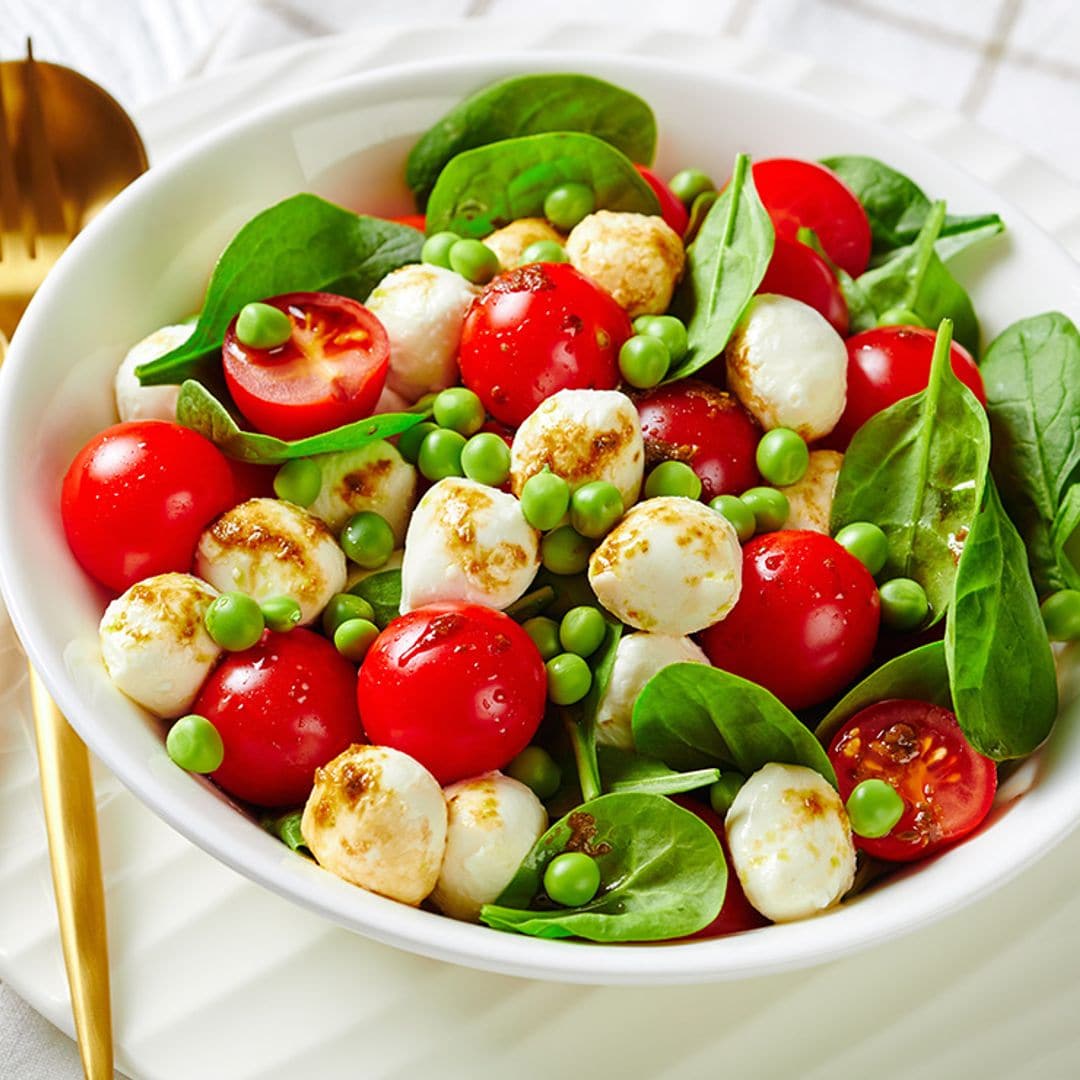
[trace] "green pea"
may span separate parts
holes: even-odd
[[[595,210],[595,196],[593,190],[585,184],[576,182],[567,182],[552,189],[545,198],[543,206],[545,217],[557,228],[568,233],[583,219]]]
[[[721,772],[721,777],[709,787],[709,799],[713,810],[722,817],[726,815],[739,791],[747,779],[741,774],[733,771],[729,772]]]
[[[725,494],[716,497],[709,502],[710,507],[725,517],[735,529],[740,543],[746,543],[754,534],[756,527],[756,521],[754,512],[743,500],[736,496]]]
[[[564,263],[570,261],[563,246],[554,240],[540,240],[531,244],[523,251],[519,265],[526,265],[539,262],[554,263]]]
[[[450,269],[450,249],[462,238],[457,234],[451,231],[444,231],[433,234],[424,241],[421,251],[421,258],[422,262],[437,266],[446,269]]]
[[[476,433],[485,423],[485,411],[480,399],[474,392],[464,387],[453,387],[439,393],[435,398],[433,404],[434,420],[443,428],[454,430],[467,437]]]
[[[323,612],[322,624],[325,635],[332,639],[341,625],[350,620],[374,621],[374,610],[369,602],[362,597],[351,593],[340,593],[331,598]]]
[[[581,573],[587,569],[593,545],[570,525],[564,525],[546,534],[542,539],[540,547],[541,560],[544,567],[552,573],[560,575],[572,575]]]
[[[380,632],[377,626],[367,618],[348,618],[333,631],[333,643],[338,652],[353,663],[360,663]]]
[[[186,771],[203,774],[212,773],[220,767],[224,759],[224,746],[220,734],[211,721],[199,714],[190,714],[180,718],[173,723],[166,736],[166,750],[171,760]]]
[[[556,620],[543,616],[537,616],[523,622],[522,627],[535,644],[543,660],[547,661],[559,654],[562,650],[560,639],[560,625]]]
[[[418,460],[419,471],[429,480],[435,482],[448,477],[459,477],[463,475],[461,462],[462,452],[466,442],[465,436],[451,429],[437,428],[427,435],[421,445]]]
[[[919,583],[909,578],[895,578],[879,586],[879,593],[881,608],[881,620],[888,628],[899,631],[910,631],[920,626],[929,614],[929,604],[925,591]]]
[[[926,323],[920,316],[910,309],[898,307],[887,310],[877,319],[877,326],[904,326],[925,327]]]
[[[592,672],[584,659],[574,653],[564,652],[546,662],[548,698],[556,705],[571,705],[583,699],[590,691],[592,684]]]
[[[668,348],[661,339],[645,334],[637,334],[627,339],[620,348],[618,358],[619,368],[623,379],[632,386],[639,389],[646,389],[656,386],[662,381],[670,366],[671,358]]]
[[[284,463],[276,472],[273,483],[274,490],[278,498],[301,507],[308,507],[318,498],[322,485],[322,473],[318,464],[309,458],[295,458]]]
[[[520,498],[522,511],[528,523],[533,527],[543,532],[554,529],[566,514],[569,507],[571,493],[568,483],[561,477],[545,469],[529,478],[522,488]]]
[[[593,654],[600,646],[607,632],[607,624],[602,614],[597,608],[590,606],[577,606],[568,611],[563,618],[559,628],[559,640],[564,650],[584,658]]]
[[[836,542],[864,565],[872,575],[878,574],[884,566],[888,556],[888,541],[883,531],[875,524],[868,522],[853,522],[840,530],[835,537]]]
[[[500,272],[501,268],[498,257],[495,252],[481,241],[474,239],[461,239],[451,246],[449,253],[450,268],[474,284],[486,284]]]
[[[644,490],[646,498],[669,496],[684,497],[696,500],[700,498],[702,487],[701,480],[690,466],[683,462],[671,460],[660,463],[651,471],[646,479]]]
[[[482,432],[471,437],[461,450],[461,464],[465,476],[474,481],[494,487],[501,487],[509,477],[511,457],[510,450],[503,438],[493,432]]]
[[[887,836],[897,824],[904,813],[905,805],[903,797],[890,785],[882,779],[874,778],[865,780],[855,786],[849,795],[846,806],[852,830],[857,836],[873,839]]]
[[[599,890],[601,879],[599,866],[593,858],[583,852],[565,852],[554,857],[547,865],[543,878],[544,890],[553,902],[566,907],[579,907],[591,901]]]
[[[666,345],[672,363],[679,361],[688,351],[688,339],[686,327],[682,321],[675,316],[665,315],[645,315],[634,319],[633,326],[636,333],[658,339]]]
[[[548,752],[539,746],[529,746],[510,761],[505,769],[506,774],[529,787],[541,800],[551,798],[559,789],[562,777],[561,769]]]
[[[398,451],[405,460],[413,464],[417,463],[421,447],[427,436],[432,432],[438,430],[438,425],[429,421],[424,421],[414,426],[401,434],[398,439]]]
[[[571,524],[581,535],[594,539],[604,536],[621,519],[624,509],[621,494],[613,484],[607,481],[593,481],[578,488],[572,493],[570,503]]]
[[[755,518],[755,532],[762,533],[782,529],[790,513],[790,507],[786,496],[775,488],[762,486],[749,489],[740,496],[742,502],[751,510]]]
[[[768,483],[778,487],[788,486],[795,483],[803,477],[809,464],[809,453],[806,443],[795,431],[785,428],[776,428],[767,432],[760,440],[756,452],[756,461],[759,472]]]
[[[395,539],[393,531],[386,519],[372,511],[362,511],[351,517],[343,528],[340,538],[341,545],[348,558],[361,567],[367,569],[377,569],[385,565],[395,548]]]
[[[1048,595],[1043,601],[1040,608],[1047,633],[1051,640],[1062,641],[1080,640],[1080,590],[1064,589]]]
[[[288,314],[273,305],[257,302],[245,304],[238,314],[235,327],[235,336],[242,345],[256,349],[272,349],[281,346],[290,339],[292,332],[292,323]]]
[[[204,617],[205,626],[212,639],[225,651],[242,651],[250,648],[258,642],[265,628],[263,613],[254,599],[240,592],[228,592],[219,596],[207,607]]]
[[[263,601],[260,607],[266,627],[275,632],[286,632],[298,626],[302,617],[302,610],[300,604],[290,596],[276,596]]]
[[[716,191],[716,186],[709,176],[701,170],[696,168],[687,168],[674,175],[670,180],[668,185],[673,194],[688,207],[702,193]]]

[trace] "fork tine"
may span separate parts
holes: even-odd
[[[37,64],[33,57],[31,41],[27,41],[27,56],[23,64],[26,98],[24,135],[30,164],[29,200],[36,222],[36,233],[33,237],[36,249],[41,243],[66,245],[69,233],[65,220],[60,184],[55,162],[50,151],[40,99]]]
[[[22,217],[11,139],[8,113],[5,102],[4,89],[4,69],[0,67],[0,260],[11,259],[17,255],[29,257]]]

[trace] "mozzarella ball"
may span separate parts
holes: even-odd
[[[630,751],[635,749],[632,727],[633,707],[644,685],[658,672],[671,664],[685,662],[709,664],[708,658],[699,646],[688,637],[661,633],[638,632],[622,636],[617,646],[609,681],[599,703],[596,718],[596,734],[598,743]]]
[[[313,788],[302,814],[301,829],[304,841],[321,866],[347,882],[413,906],[423,901],[435,886],[446,847],[447,833],[447,810],[442,791],[430,772],[410,756],[389,747],[354,745],[316,771]]]
[[[644,446],[638,411],[631,400],[619,391],[578,389],[560,391],[545,400],[523,422],[514,436],[511,452],[511,484],[513,492],[519,496],[527,480],[547,468],[567,481],[572,489],[593,481],[608,481],[619,489],[625,507],[631,506],[638,499],[644,472]]]
[[[732,862],[749,903],[773,922],[791,921],[814,915],[838,903],[853,885],[856,855],[846,810],[836,790],[818,773],[806,767],[772,763],[755,772],[740,789],[724,820]]]
[[[664,634],[683,635],[694,633],[724,619],[737,601],[741,588],[742,552],[735,529],[725,517],[698,501],[680,497],[662,497],[645,500],[631,509],[591,554],[587,578],[601,604],[621,621],[636,628]]]
[[[785,528],[816,531],[830,536],[830,524],[831,510],[843,457],[842,453],[831,450],[817,450],[810,453],[808,467],[803,477],[796,483],[782,489],[788,500],[790,509]]]
[[[645,314],[661,314],[667,311],[684,267],[685,253],[681,238],[659,216],[601,210],[584,218],[571,232],[566,242],[566,252],[571,264],[610,294],[631,318]]]
[[[204,616],[207,608],[219,593],[205,582],[185,573],[168,573],[148,578],[135,584],[107,606],[99,627],[101,652],[108,675],[122,692],[155,714],[168,719],[187,713],[222,651],[205,629]]]
[[[503,269],[515,268],[522,263],[525,250],[532,244],[542,241],[551,241],[563,246],[564,237],[558,232],[544,218],[521,218],[485,237],[483,242],[496,253]]]
[[[808,442],[828,434],[837,424],[846,404],[847,352],[843,339],[818,311],[800,301],[779,295],[764,294],[754,297],[725,350],[728,387],[767,430],[778,427],[792,428]]]
[[[156,419],[175,421],[177,401],[180,389],[179,385],[142,386],[135,372],[137,367],[162,357],[185,342],[194,331],[194,324],[164,326],[138,343],[129,351],[117,370],[114,383],[117,413],[121,421]]]
[[[472,480],[451,477],[439,481],[422,497],[411,519],[406,537],[402,569],[402,614],[424,605],[442,601],[462,601],[502,609],[517,600],[528,588],[539,566],[539,534],[526,522],[516,497]]]
[[[476,922],[482,905],[494,902],[513,877],[524,858],[547,828],[547,813],[537,797],[526,785],[496,772],[452,784],[444,790],[448,810],[447,851],[431,900],[443,913],[456,919]]]
[[[448,388],[458,381],[458,350],[465,313],[479,290],[454,271],[429,264],[410,264],[394,270],[377,285],[365,303],[386,330],[390,345],[389,368],[386,385],[407,401],[413,402],[427,393]]]
[[[404,460],[396,448],[383,439],[357,449],[313,456],[313,460],[321,469],[321,485],[318,497],[308,508],[309,512],[324,522],[333,533],[339,533],[351,517],[362,511],[374,511],[386,519],[394,534],[396,546],[403,542],[409,518],[416,501],[418,474],[416,468]]]
[[[406,399],[385,385],[371,415],[377,415],[405,411],[410,404]]]
[[[301,624],[310,623],[319,615],[331,598],[346,586],[346,559],[335,539],[320,519],[291,503],[275,499],[255,497],[224,513],[202,534],[196,552],[196,573],[222,591],[242,591],[260,603],[272,597],[290,596],[301,605]]]

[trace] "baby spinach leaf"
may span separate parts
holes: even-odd
[[[584,132],[611,144],[633,161],[650,165],[656,149],[656,122],[650,106],[639,97],[606,81],[580,74],[555,73],[510,77],[476,92],[454,107],[420,138],[408,156],[405,179],[416,199],[418,208],[423,209],[439,175],[449,161],[463,151],[520,136],[559,131]]]
[[[348,591],[368,601],[374,611],[374,621],[379,628],[383,629],[400,614],[400,609],[402,590],[402,580],[400,567],[370,574],[358,581]]]
[[[702,192],[694,198],[689,210],[688,223],[683,239],[685,246],[691,244],[698,234],[709,212],[719,197],[719,192],[714,190]]]
[[[597,753],[604,790],[629,792],[638,791],[661,795],[671,795],[698,789],[719,780],[720,770],[712,768],[683,772],[674,771],[658,760],[608,746],[598,746]]]
[[[727,870],[722,848],[713,830],[694,814],[660,795],[640,793],[613,793],[588,801],[554,824],[537,842],[495,904],[482,907],[479,918],[490,927],[545,938],[579,937],[597,942],[661,940],[686,936],[707,925],[720,911],[726,890]],[[594,899],[577,908],[558,908],[543,892],[543,874],[550,860],[566,851],[581,851],[595,858],[601,873],[601,887]]]
[[[207,369],[206,363],[217,354],[230,321],[246,303],[296,291],[324,291],[363,300],[387,273],[405,264],[419,261],[423,237],[417,230],[389,221],[359,215],[310,194],[297,194],[263,211],[242,227],[223,252],[216,264],[194,332],[188,340],[161,358],[140,366],[136,371],[142,385],[177,384]]]
[[[947,320],[938,333],[927,389],[900,401],[874,416],[857,431],[843,459],[832,509],[831,533],[854,521],[868,521],[880,526],[889,540],[889,556],[883,571],[884,578],[912,577],[926,590],[935,622],[943,616],[952,596],[957,564],[966,537],[980,504],[990,453],[990,438],[986,415],[974,395],[955,377],[948,359],[950,338]]]
[[[981,753],[997,761],[1028,755],[1048,736],[1056,717],[1058,700],[1055,665],[1034,588],[1027,569],[1023,542],[1002,507],[993,480],[988,481],[984,505],[975,520],[961,556],[955,582],[955,596],[946,621],[945,648],[954,710],[959,724],[970,743]]]
[[[635,745],[643,754],[659,759],[673,769],[733,768],[747,776],[770,762],[804,765],[820,773],[835,786],[835,774],[821,745],[807,727],[765,688],[727,672],[693,663],[678,663],[662,669],[646,683],[635,704],[632,721]]]
[[[509,139],[460,153],[445,166],[433,188],[427,207],[427,234],[449,230],[464,236],[481,238],[518,218],[543,216],[543,201],[553,187],[568,181],[582,182],[594,190],[597,209],[655,214],[660,212],[656,196],[628,158],[608,143],[587,133],[557,132]]]
[[[219,447],[226,455],[240,460],[266,465],[277,464],[293,458],[360,448],[370,443],[402,433],[424,420],[427,414],[422,412],[388,413],[370,417],[317,435],[293,441],[285,441],[265,434],[242,431],[226,407],[198,381],[188,380],[182,384],[177,404],[177,422],[199,433]]]
[[[1064,542],[1073,530],[1063,536],[1057,524],[1062,503],[1080,471],[1080,332],[1064,314],[1052,312],[1018,321],[1000,334],[988,348],[981,370],[987,394],[990,423],[993,436],[991,466],[1004,505],[1023,538],[1034,580],[1040,593],[1057,589],[1076,579],[1075,567],[1068,559],[1062,560]],[[1057,533],[1061,542],[1055,545],[1051,533]]]
[[[302,835],[301,828],[302,811],[294,810],[281,815],[266,815],[260,821],[262,828],[283,842],[290,850],[306,855],[311,854]]]
[[[674,305],[686,319],[689,348],[684,357],[668,376],[667,381],[684,378],[706,365],[721,354],[767,270],[772,254],[775,236],[773,225],[755,189],[747,155],[741,153],[736,159],[731,182],[709,210],[693,242],[687,250],[687,268]]]
[[[1080,483],[1075,482],[1068,489],[1056,516],[1051,533],[1051,544],[1056,563],[1056,567],[1065,586],[1072,589],[1080,589]]]

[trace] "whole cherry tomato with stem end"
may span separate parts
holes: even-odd
[[[773,253],[764,277],[757,290],[758,294],[778,294],[802,301],[815,309],[826,318],[841,336],[846,336],[849,328],[849,315],[847,305],[834,273],[826,261],[805,243],[778,235],[775,240]]]
[[[689,218],[684,204],[671,190],[669,186],[651,169],[641,164],[635,164],[636,169],[653,191],[659,203],[662,217],[671,229],[681,238],[689,225]]]

